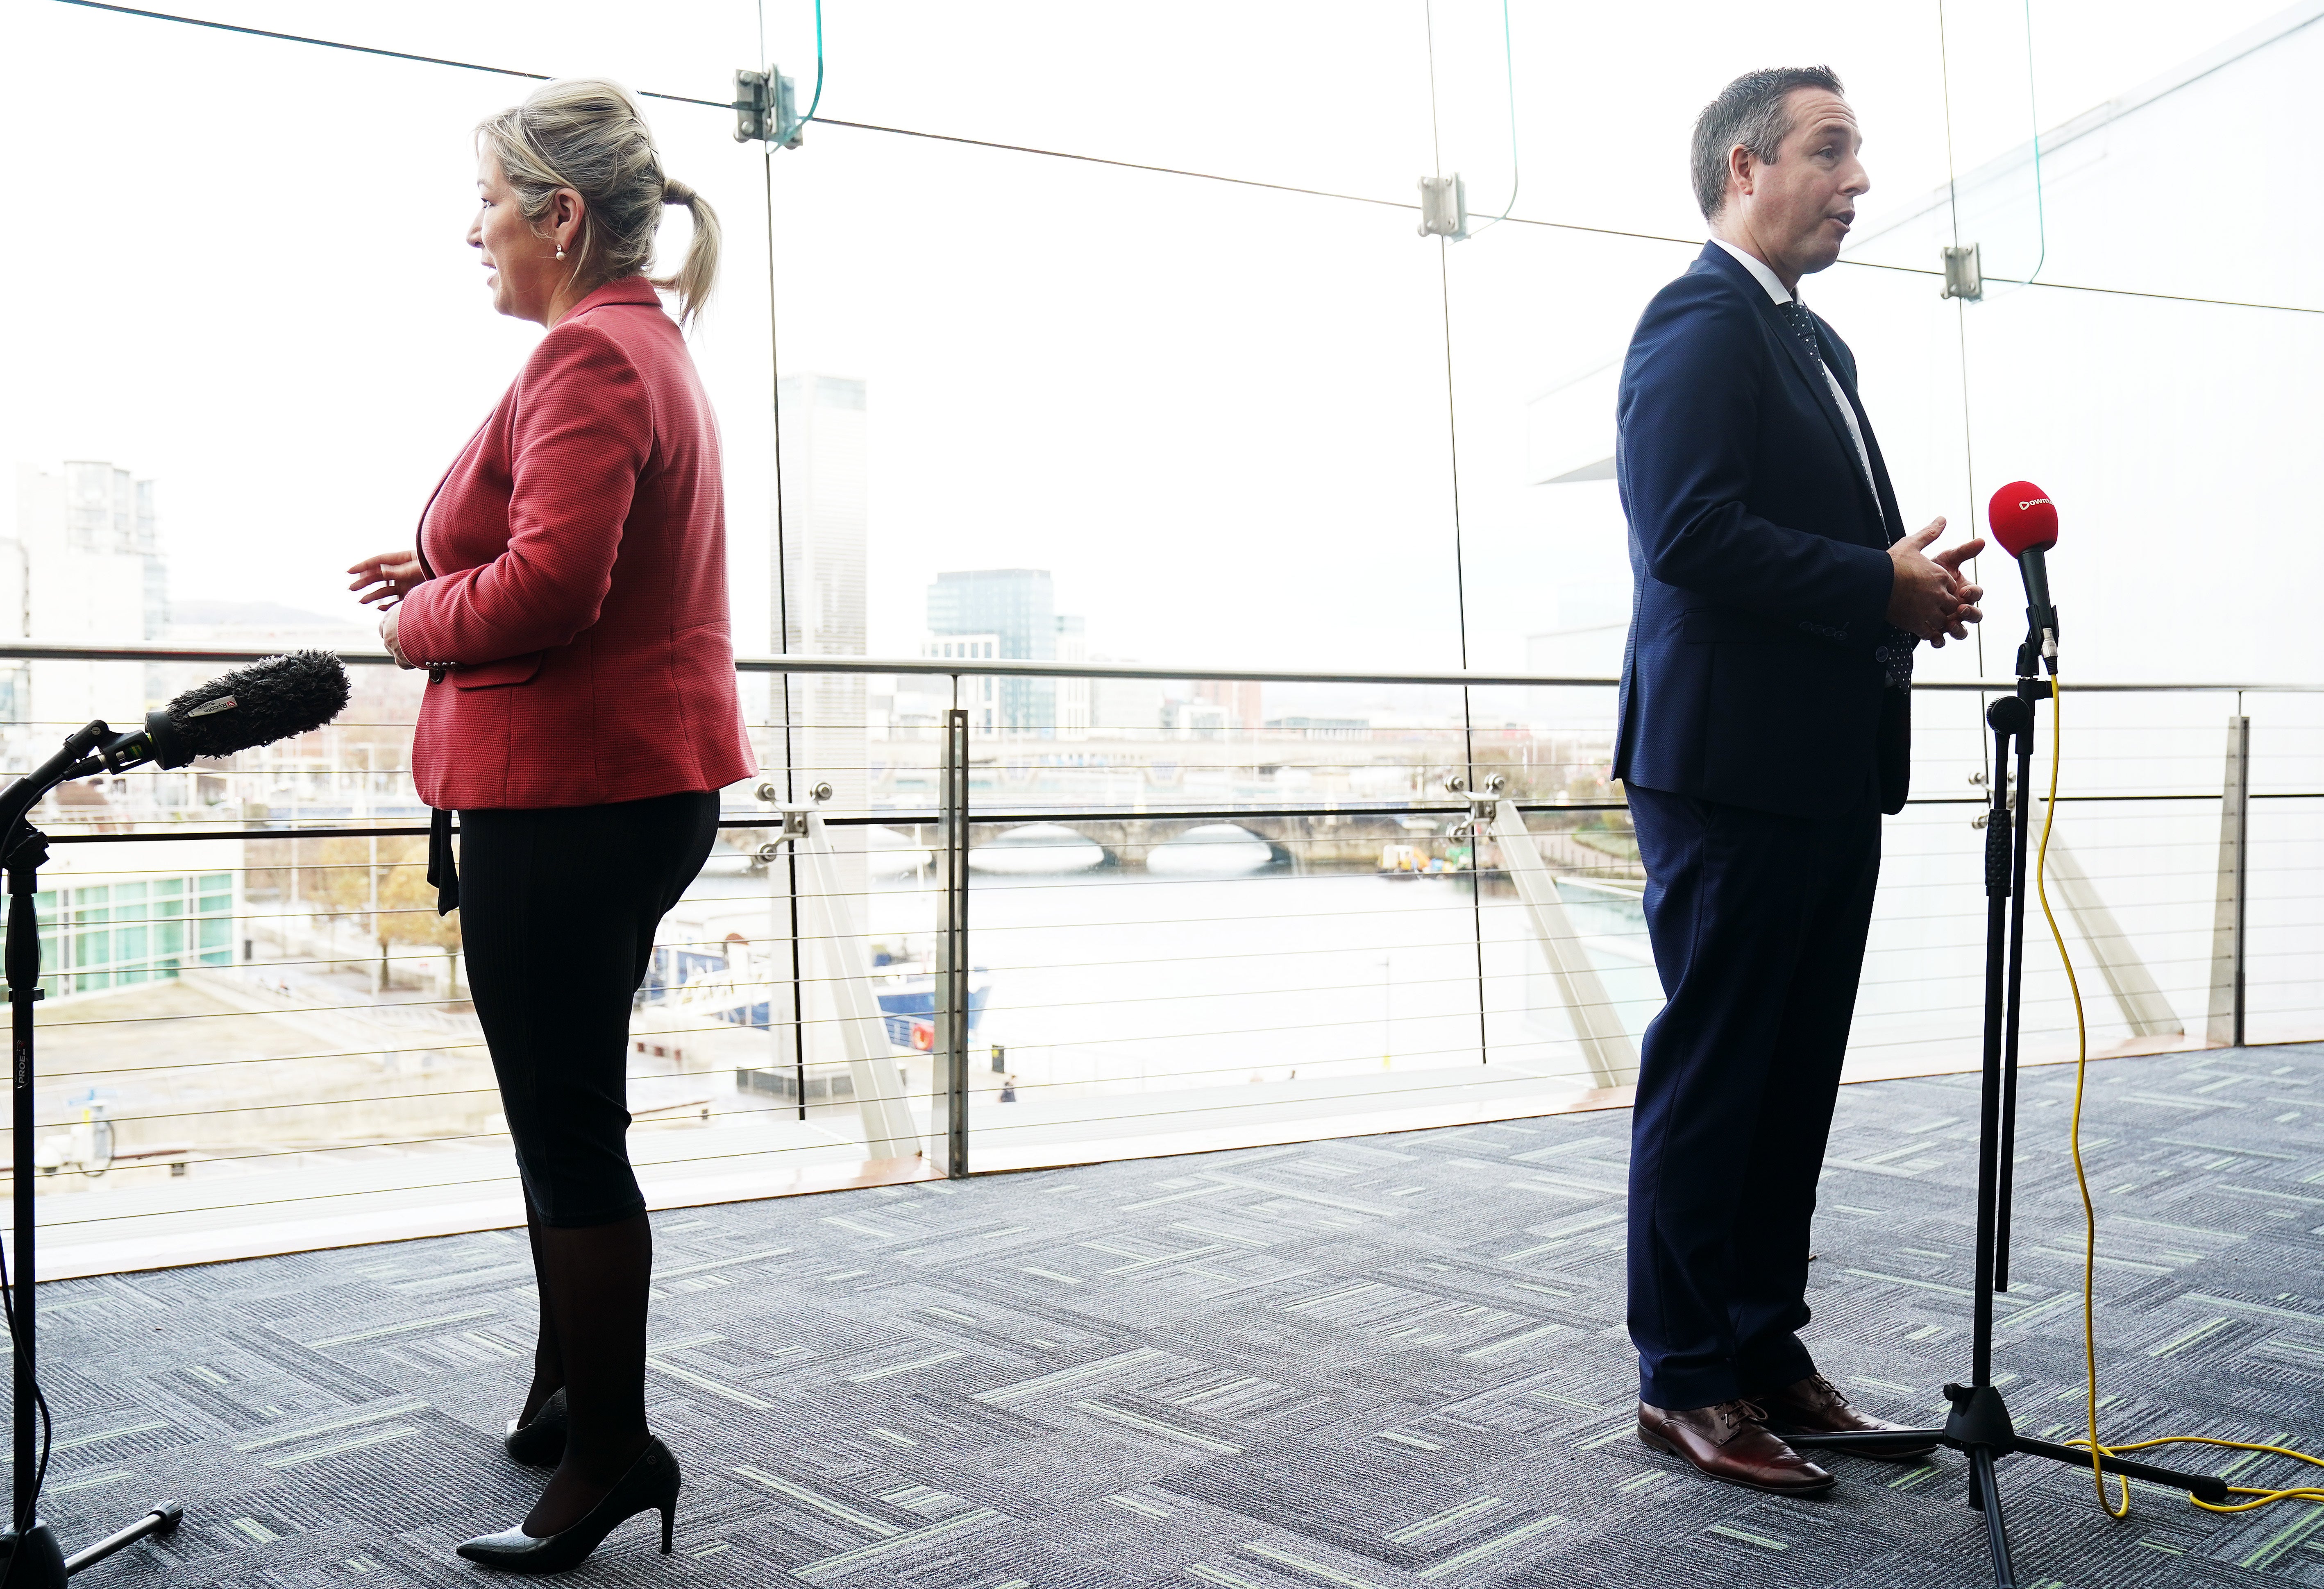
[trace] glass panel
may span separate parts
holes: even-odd
[[[2307,262],[2319,237],[2315,218],[2274,200],[2311,167],[2318,137],[2311,119],[2296,109],[2324,63],[2324,47],[2304,14],[2254,0],[2216,7],[2141,7],[2135,15],[2084,0],[2032,7],[2017,0],[1967,0],[1943,11],[1957,188],[1937,182],[1876,194],[1853,248],[1868,256],[1929,267],[1941,243],[1978,243],[1991,303],[2032,280],[2130,291],[2321,307]],[[2206,213],[2243,216],[2233,248],[2217,248],[2204,227],[2150,225],[2146,200],[2158,192],[2199,193]],[[2236,160],[2219,162],[2212,151],[2238,149]]]
[[[2049,849],[2047,890],[2078,975],[2094,1055],[2181,1047],[2203,1031],[2210,980],[2211,889],[2218,821],[2217,752],[2200,760],[2123,752],[2135,747],[2191,744],[2210,708],[2200,696],[2069,696],[2067,756]],[[1982,811],[1982,767],[1973,747],[1975,694],[1935,698],[1960,729],[1941,738],[1924,729],[1916,752],[1916,805],[1886,824],[1882,880],[1852,1042],[1849,1073],[1855,1079],[1974,1066],[1980,1044],[1985,931]],[[2070,1060],[2074,1054],[2074,1006],[2034,891],[2029,889],[2023,1052],[2028,1064]],[[2037,718],[2033,843],[2039,850],[2052,730],[2046,706]]]
[[[2324,1024],[2315,969],[2319,942],[2324,941],[2324,848],[2318,820],[2324,808],[2324,695],[2252,693],[2240,698],[2251,727],[2251,843],[2246,863],[2247,904],[2246,913],[2247,1033],[2256,1042],[2311,1039]]]
[[[910,40],[909,48],[879,47],[877,36],[847,38],[836,12],[826,17],[832,53],[826,115],[1390,199],[1411,199],[1429,137],[1425,21],[1419,10],[1379,0],[1189,11],[1159,26],[1156,13],[1133,7],[1087,7],[1057,1],[980,12],[931,0],[915,0],[882,13],[887,41]],[[770,40],[779,60],[805,61],[805,7]],[[875,136],[842,128],[809,128],[807,151],[862,148]],[[1091,61],[1134,61],[1136,69],[1093,72]],[[800,78],[802,109],[810,84]]]
[[[2063,626],[2065,679],[2214,678],[2305,681],[2324,677],[2324,639],[2294,582],[2258,573],[2275,556],[2266,527],[2298,522],[2324,487],[2324,461],[2303,441],[2324,418],[2324,404],[2309,376],[2324,354],[2324,317],[2035,290],[1965,309],[1981,490],[2030,477],[2054,499],[2062,522],[2049,574]],[[1985,558],[1995,641],[2014,641],[2023,631],[2022,584],[2005,559]],[[2171,569],[2168,614],[2154,614],[2122,583],[2123,571],[2143,566]],[[2188,525],[2234,526],[2237,555],[2185,556]],[[2008,372],[2020,368],[2073,372],[2070,400],[2046,382],[2022,381]],[[2189,459],[2252,459],[2250,467],[2188,467]],[[2007,666],[2006,651],[1990,643],[1987,653],[1997,671]],[[2171,379],[2168,372],[2200,370],[2200,379]]]
[[[1155,695],[1180,706],[1178,729],[1110,729],[1104,762],[1083,767],[1033,757],[1005,733],[977,739],[973,802],[1017,813],[974,829],[969,910],[982,1012],[973,1037],[971,1163],[981,1170],[1331,1134],[1387,1122],[1490,1118],[1559,1107],[1584,1092],[1568,1044],[1515,1033],[1480,1065],[1485,1001],[1525,972],[1497,943],[1480,982],[1475,848],[1443,779],[1462,763],[1462,700],[1458,690],[1405,687],[1164,684]],[[1502,888],[1489,877],[1484,904],[1498,918]]]
[[[827,378],[786,397],[787,470],[801,492],[860,468],[876,512],[861,530],[839,505],[795,501],[786,523],[800,568],[868,553],[862,639],[847,611],[819,608],[803,583],[793,617],[797,646],[916,657],[926,642],[993,643],[1000,655],[1435,666],[1459,662],[1437,265],[1413,233],[1412,212],[928,142],[835,134],[777,167],[778,234],[795,240],[778,254],[785,369]],[[1049,686],[1002,683],[1001,716],[1051,738]],[[1369,80],[1375,94],[1425,90],[1409,62]]]

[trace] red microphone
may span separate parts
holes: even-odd
[[[2038,651],[2052,675],[2056,673],[2058,616],[2049,593],[2044,554],[2057,544],[2059,515],[2048,494],[2028,481],[2016,481],[1998,488],[1988,503],[1988,521],[1995,539],[2018,561],[2028,598],[2029,646],[2038,638]]]
[[[2028,549],[2045,550],[2056,545],[2059,518],[2052,500],[2035,484],[2020,480],[2002,486],[1994,494],[1989,504],[1989,523],[1998,543],[2015,556],[2022,556]]]

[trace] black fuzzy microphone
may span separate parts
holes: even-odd
[[[182,767],[197,758],[216,759],[310,731],[332,721],[347,703],[351,688],[343,663],[330,652],[309,649],[293,652],[237,668],[179,694],[159,711],[147,714],[145,729],[117,736],[98,749],[97,758],[112,771],[150,761],[164,768]]]
[[[302,650],[251,663],[186,692],[147,717],[144,729],[116,734],[103,721],[94,721],[75,731],[49,760],[0,790],[0,853],[14,855],[18,822],[32,804],[55,785],[105,771],[118,773],[148,763],[176,769],[198,758],[217,758],[314,730],[332,721],[349,701],[350,684],[339,657],[321,650]]]
[[[147,715],[147,731],[154,737],[157,764],[165,768],[180,767],[197,758],[223,758],[240,751],[311,731],[333,721],[350,700],[350,684],[343,664],[334,653],[309,648],[270,658],[232,671],[180,693],[159,712]]]

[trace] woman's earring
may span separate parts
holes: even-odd
[[[566,252],[561,244],[556,249],[555,259],[561,262],[566,258]]]

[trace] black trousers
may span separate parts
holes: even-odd
[[[1628,785],[1629,807],[1649,882],[1643,903],[1666,1005],[1646,1032],[1634,1112],[1629,1206],[1628,1327],[1639,1355],[1641,1401],[1672,1410],[1700,1408],[1787,1385],[1816,1371],[1797,1333],[1811,1318],[1805,1299],[1812,1216],[1855,1003],[1879,865],[1881,819],[1868,801],[1840,818],[1818,821],[1781,816]]]
[[[698,873],[716,836],[717,794],[705,791],[605,805],[533,810],[462,811],[458,894],[471,990],[497,1077],[526,1196],[540,1223],[577,1228],[613,1223],[643,1212],[644,1202],[626,1154],[626,1081],[632,998],[649,967],[657,927]]]

